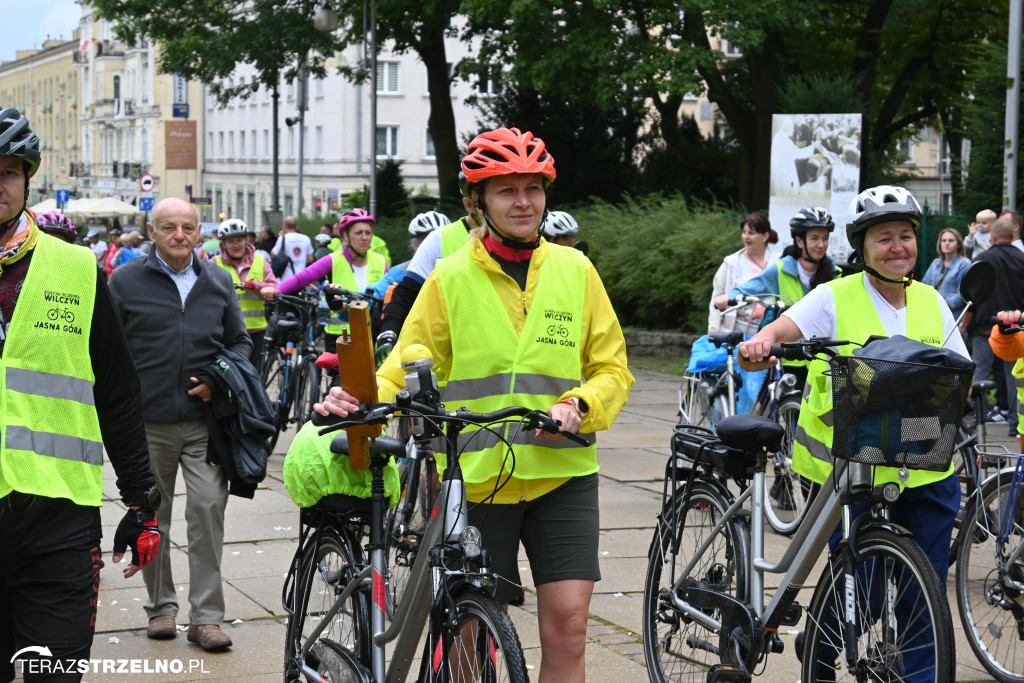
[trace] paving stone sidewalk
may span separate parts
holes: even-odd
[[[120,567],[110,562],[109,548],[123,509],[117,500],[113,470],[105,467],[104,544],[106,565],[102,574],[93,659],[142,660],[154,668],[156,660],[180,660],[183,671],[177,674],[105,673],[86,675],[84,681],[281,681],[285,613],[281,606],[282,581],[297,544],[298,512],[286,494],[281,473],[283,455],[293,435],[284,433],[269,466],[269,475],[252,501],[232,497],[228,503],[223,566],[227,612],[223,627],[236,644],[228,653],[209,654],[186,642],[188,569],[183,497],[185,488],[180,478],[170,538],[173,570],[180,597],[179,636],[171,641],[153,641],[145,638],[144,586],[140,575],[125,581]],[[596,586],[588,629],[587,662],[588,681],[647,682],[641,635],[641,606],[648,550],[661,497],[661,482],[676,410],[678,378],[665,374],[639,372],[629,401],[612,430],[599,436],[601,515],[600,559],[603,578]],[[536,604],[525,556],[520,557],[528,597],[523,607],[510,610],[525,651],[532,680],[537,680],[540,658],[535,612]],[[772,656],[758,681],[798,681],[799,672],[792,645],[795,629],[782,634],[787,652]],[[986,673],[973,658],[955,613],[959,680],[988,680]],[[768,556],[778,556],[786,546],[786,540],[769,532],[766,539]]]

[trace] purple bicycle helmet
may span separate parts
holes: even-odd
[[[79,237],[78,230],[70,218],[63,214],[58,212],[47,212],[36,215],[36,223],[40,229],[47,233],[71,243],[74,243]]]
[[[340,232],[345,232],[350,225],[359,222],[368,222],[372,224],[376,222],[375,217],[370,214],[367,210],[360,208],[356,208],[347,212],[340,217],[337,227]]]

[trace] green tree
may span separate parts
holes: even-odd
[[[404,185],[401,169],[401,162],[391,159],[378,162],[377,181],[377,213],[378,217],[408,216],[410,207],[408,199],[409,194]]]

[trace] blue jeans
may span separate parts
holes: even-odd
[[[890,521],[912,532],[914,539],[929,558],[944,587],[948,573],[948,558],[954,521],[959,508],[961,493],[958,476],[952,475],[943,480],[920,487],[904,489],[897,503],[889,507]],[[934,681],[934,663],[930,621],[922,621],[927,615],[913,611],[925,608],[917,585],[901,586],[897,575],[897,603],[894,609],[899,633],[903,634],[908,622],[913,623],[909,630],[916,634],[904,638],[903,672],[906,680],[921,683]],[[871,572],[877,571],[877,560],[865,562],[857,568],[859,586],[871,586],[869,594],[859,593],[860,614],[864,620],[876,620],[881,613],[882,582],[871,577]],[[840,633],[834,610],[821,629],[833,639]],[[818,662],[831,662],[838,658],[838,650],[832,655],[824,645],[817,654]],[[835,530],[829,542],[830,550],[834,555],[842,538],[841,526]],[[869,510],[870,504],[866,501],[858,501],[853,507],[853,518]],[[834,593],[839,599],[834,608],[842,610],[842,589]]]

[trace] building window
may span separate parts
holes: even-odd
[[[428,127],[425,130],[425,158],[435,158],[435,148],[433,140]]]
[[[229,158],[235,158],[235,136],[232,130],[229,134]]]
[[[324,158],[324,151],[323,128],[322,126],[315,126],[315,142],[316,158],[320,159]]]
[[[239,158],[244,159],[246,158],[246,133],[244,130],[239,132]]]
[[[294,128],[290,127],[288,129],[288,140],[287,153],[289,158],[293,158],[295,155],[295,133]]]
[[[378,94],[399,94],[399,62],[387,62],[379,61],[377,64],[377,81],[376,88]]]
[[[224,153],[225,150],[224,145],[224,133],[219,131],[218,135],[219,151],[218,157],[222,159],[225,158]]]
[[[252,129],[250,137],[251,143],[250,142],[251,148],[250,158],[254,160],[258,159],[257,152],[257,133],[256,129]]]
[[[393,158],[398,156],[398,126],[378,126],[376,129],[376,157]]]
[[[501,71],[500,66],[496,65],[484,66],[478,76],[476,90],[478,95],[488,97],[497,94],[500,86],[500,75]]]
[[[324,80],[318,77],[315,81],[315,98],[322,98],[324,95]]]
[[[291,101],[295,99],[296,81],[295,77],[289,81],[287,87],[287,94],[286,96],[287,100]]]
[[[741,57],[742,55],[741,51],[732,43],[729,40],[721,39],[721,50],[726,57],[735,58]]]
[[[269,130],[264,128],[263,133],[263,159],[270,159],[270,151]]]
[[[913,157],[914,147],[912,138],[908,137],[897,142],[897,155],[900,159],[898,163],[910,165],[915,163]]]
[[[208,145],[206,153],[207,158],[213,158],[215,150],[214,139],[214,133],[209,131],[208,136]]]

